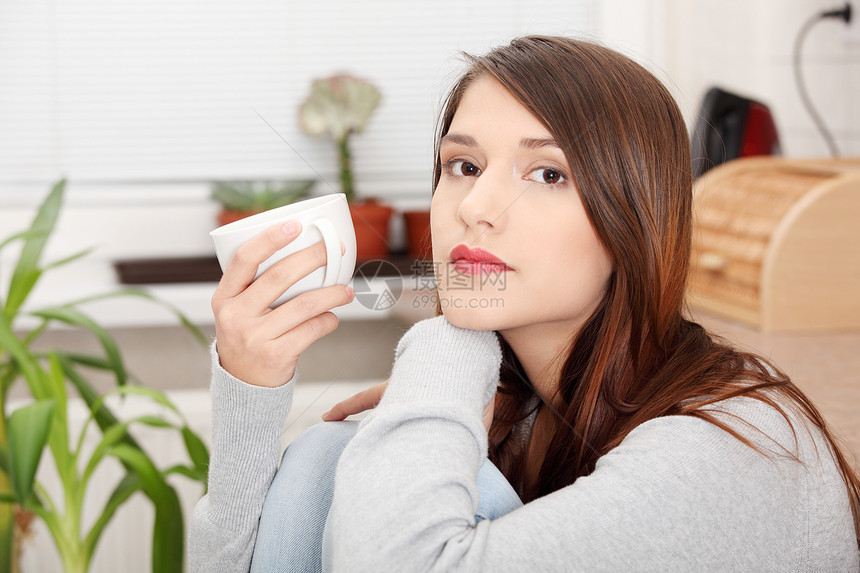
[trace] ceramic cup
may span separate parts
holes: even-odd
[[[272,309],[304,292],[335,284],[347,284],[352,278],[356,261],[356,243],[353,225],[345,195],[340,193],[310,199],[262,212],[220,227],[210,232],[220,266],[224,270],[238,247],[273,225],[293,220],[299,221],[302,225],[302,232],[297,238],[259,265],[255,278],[260,276],[265,270],[288,255],[321,241],[325,243],[327,264],[299,280],[271,305]],[[342,256],[341,242],[346,247]]]

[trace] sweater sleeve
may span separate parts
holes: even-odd
[[[188,555],[191,572],[244,572],[249,570],[259,521],[266,494],[277,469],[281,451],[280,436],[291,405],[295,375],[289,383],[276,388],[265,388],[247,384],[232,376],[221,367],[214,343],[211,348],[212,368],[211,390],[212,406],[212,445],[208,475],[208,491],[196,504],[191,520],[188,537]]]
[[[475,355],[481,342],[459,340],[441,347],[450,356],[447,362],[434,355],[444,330],[421,328],[398,353],[389,387],[379,407],[365,419],[340,459],[329,522],[333,535],[334,571],[417,571],[450,572],[733,570],[767,571],[808,570],[857,570],[857,550],[845,488],[822,441],[809,448],[802,429],[797,432],[799,443],[781,414],[759,402],[742,399],[726,407],[726,422],[738,419],[763,430],[765,434],[745,434],[770,455],[762,455],[708,421],[683,415],[660,418],[641,424],[617,447],[600,458],[593,473],[496,520],[475,522],[476,472],[486,452],[486,436],[482,434],[480,402],[496,382],[476,365],[493,363]]]

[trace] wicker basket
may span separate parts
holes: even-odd
[[[860,328],[860,159],[801,161],[767,157],[735,160],[715,168],[696,181],[694,188],[694,228],[692,266],[688,291],[688,303],[693,307],[745,322],[765,330],[795,331]]]

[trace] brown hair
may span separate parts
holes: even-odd
[[[750,447],[760,450],[746,437],[710,413],[707,405],[732,397],[749,396],[775,408],[790,422],[786,408],[804,415],[827,439],[848,489],[857,530],[860,482],[816,408],[788,377],[763,358],[738,351],[683,316],[685,286],[690,257],[692,192],[690,143],[681,113],[667,89],[643,67],[606,47],[567,38],[533,36],[520,38],[481,57],[467,57],[472,64],[445,100],[437,131],[434,190],[441,175],[439,140],[447,132],[466,89],[479,77],[490,76],[498,81],[551,132],[564,153],[593,228],[613,259],[613,271],[604,299],[579,332],[571,334],[570,348],[560,376],[557,399],[563,406],[553,424],[553,434],[535,483],[525,481],[526,451],[513,437],[512,428],[535,410],[535,392],[510,347],[504,343],[501,383],[490,433],[490,456],[527,502],[561,488],[594,471],[597,459],[619,444],[632,429],[649,420],[666,415],[685,415],[704,419],[724,429]]]

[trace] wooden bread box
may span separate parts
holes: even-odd
[[[773,157],[756,157],[730,161],[711,170],[695,181],[693,191],[694,224],[692,258],[687,300],[690,307],[747,323],[765,331],[801,331],[847,329],[860,329],[860,159],[824,160],[791,160]]]

